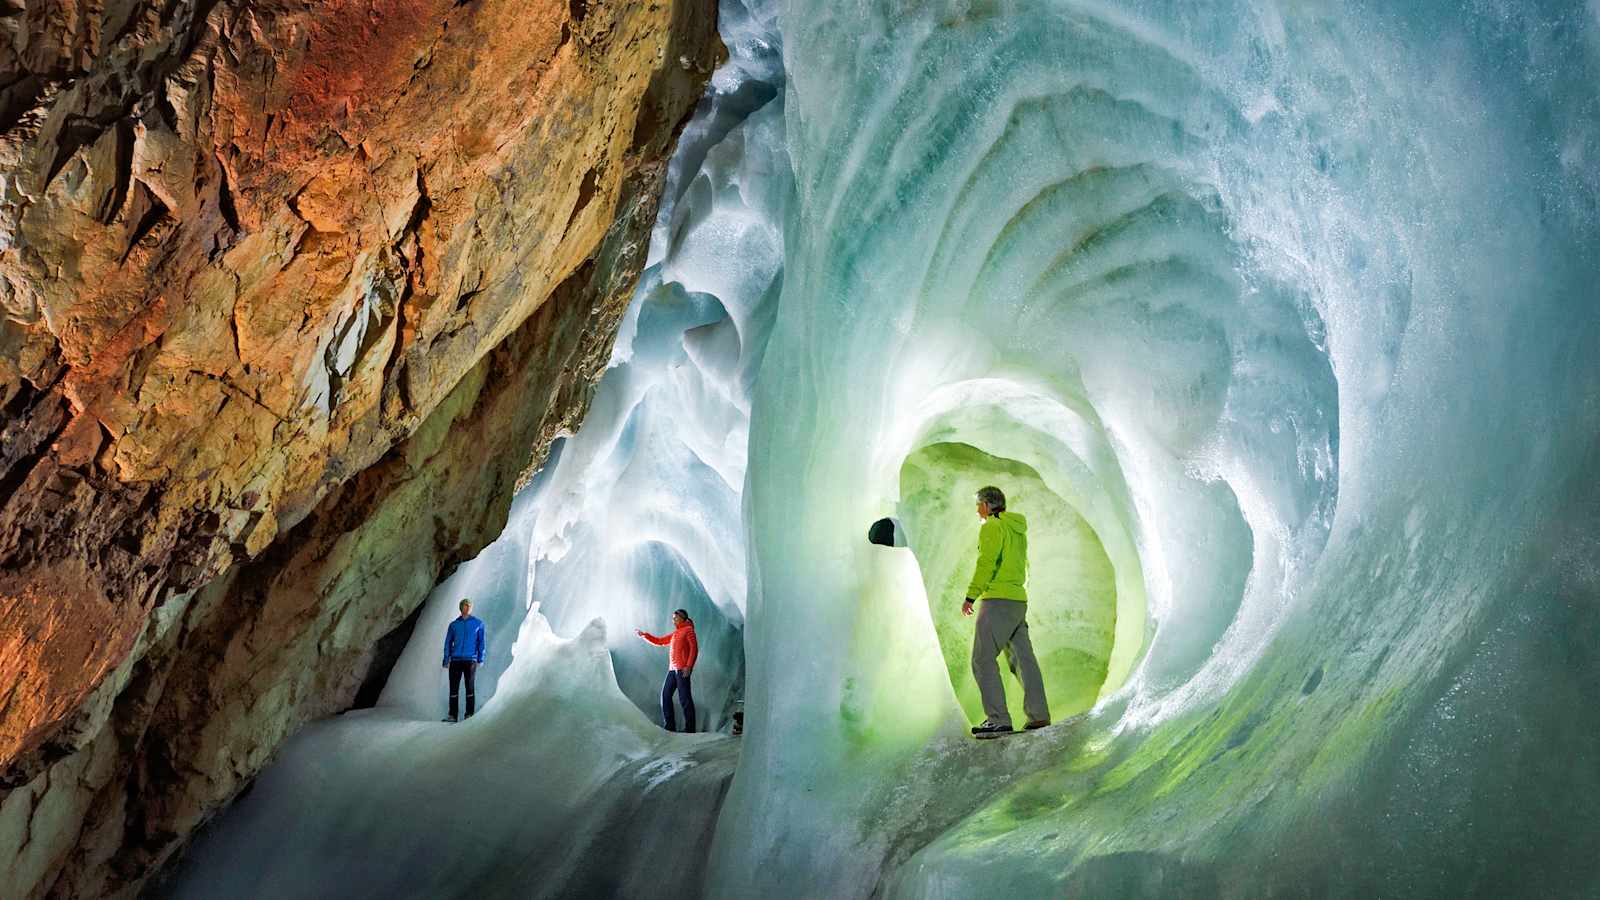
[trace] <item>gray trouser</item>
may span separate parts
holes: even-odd
[[[1025,617],[1026,602],[996,598],[980,601],[971,660],[974,678],[979,688],[986,717],[993,724],[1012,725],[997,660],[1001,652],[1006,653],[1009,670],[1022,682],[1024,693],[1024,710],[1030,721],[1048,721],[1050,717],[1041,673],[1032,648]]]

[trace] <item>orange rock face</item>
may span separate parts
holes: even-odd
[[[703,0],[260,0],[61,0],[0,18],[0,692],[2,788],[24,784],[78,745],[60,733],[113,671],[127,671],[160,609],[268,549],[339,487],[405,443],[471,371],[588,266],[619,216],[619,197],[653,191],[672,140],[715,62],[714,4]],[[604,314],[575,303],[552,333],[590,342],[614,326],[619,293],[613,271]],[[565,389],[542,418],[555,422],[582,408],[585,392]],[[526,385],[580,383],[585,373],[534,370]],[[514,468],[524,469],[542,446],[530,434]]]

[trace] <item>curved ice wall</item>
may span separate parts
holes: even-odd
[[[379,708],[311,728],[191,855],[184,891],[273,885],[289,896],[340,878],[391,894],[838,896],[1576,895],[1593,891],[1600,804],[1600,448],[1600,257],[1600,9],[1593,4],[1085,3],[792,1],[778,9],[728,0],[721,28],[732,52],[679,148],[645,278],[589,417],[517,502],[505,536],[432,597]],[[1094,663],[1057,698],[1058,727],[994,744],[966,737],[957,587],[976,524],[967,505],[976,464],[1012,475],[1037,526],[1073,531],[1074,563],[1035,559],[1041,577],[1080,585],[1072,598],[1034,597],[1036,624],[1074,603],[1076,632],[1055,635]],[[741,742],[667,735],[651,725],[663,652],[635,642],[632,626],[661,627],[674,606],[691,608],[708,652],[696,689],[714,727],[742,695],[749,728]],[[474,596],[493,625],[484,713],[465,726],[442,727],[437,639],[461,594]],[[911,550],[868,545],[867,525],[886,515],[905,523]]]
[[[1403,892],[1570,890],[1593,883],[1596,782],[1592,705],[1572,703],[1595,678],[1595,436],[1600,430],[1596,295],[1600,137],[1595,6],[1227,3],[791,2],[784,7],[788,132],[799,201],[786,236],[785,291],[754,398],[747,498],[753,555],[746,644],[751,732],[717,840],[717,884],[730,898],[776,882],[850,895],[890,873],[889,893],[908,896],[1055,895],[1066,886],[1095,894],[1300,891],[1308,883]],[[960,595],[926,598],[915,562],[860,541],[863,524],[897,511],[906,456],[942,440],[1028,464],[1095,527],[1116,570],[1119,596],[1114,673],[1095,713],[1039,743],[972,751],[952,699],[935,632]]]

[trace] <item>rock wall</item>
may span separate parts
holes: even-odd
[[[0,607],[0,762],[0,880],[23,895],[88,896],[133,892],[209,813],[236,793],[298,724],[348,706],[372,667],[371,644],[401,623],[444,571],[498,534],[514,483],[581,414],[642,261],[670,142],[716,60],[712,2],[333,0],[321,4],[70,0],[0,15]]]

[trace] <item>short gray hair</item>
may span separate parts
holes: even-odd
[[[985,504],[993,512],[1003,511],[1006,507],[1005,495],[1000,488],[991,485],[980,488],[976,493],[977,501]]]

